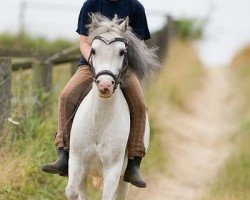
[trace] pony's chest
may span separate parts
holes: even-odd
[[[118,135],[115,138],[114,135],[109,132],[105,132],[102,134],[93,135],[91,140],[89,140],[91,144],[88,146],[92,146],[91,153],[92,151],[93,156],[100,157],[98,158],[106,157],[112,153],[115,157],[114,152],[117,152],[117,154],[121,153],[125,147],[127,142],[128,137],[124,134],[119,136],[119,133],[115,132],[114,134]]]
[[[91,144],[86,148],[83,150],[83,154],[86,159],[85,161],[88,173],[92,175],[93,176],[102,176],[102,170],[103,166],[106,166],[111,163],[117,160],[120,156],[124,157],[126,146],[122,145],[116,144],[110,141],[106,142],[103,139],[98,142]]]

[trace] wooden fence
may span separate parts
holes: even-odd
[[[35,90],[43,91],[45,92],[49,92],[52,86],[52,71],[53,67],[59,64],[68,63],[72,63],[72,73],[75,71],[77,66],[76,63],[79,59],[80,55],[78,46],[73,46],[58,53],[44,60],[37,60],[33,59],[29,61],[13,63],[11,58],[6,58],[0,57],[0,137],[3,133],[4,125],[6,121],[10,115],[11,99],[11,94],[12,72],[14,71],[21,70],[32,69],[34,73],[34,80],[35,87],[34,85]],[[37,93],[36,91],[33,93]]]
[[[2,58],[1,60],[0,58],[0,136],[1,136],[5,120],[6,119],[8,118],[10,110],[11,91],[11,59],[6,58]]]

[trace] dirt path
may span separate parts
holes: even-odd
[[[211,184],[230,153],[233,145],[230,142],[230,138],[237,127],[236,114],[237,106],[233,98],[233,90],[231,78],[228,69],[223,68],[209,69],[200,89],[189,102],[190,112],[174,112],[171,116],[170,121],[161,122],[169,133],[162,135],[162,142],[164,147],[164,151],[168,152],[168,162],[169,164],[168,171],[147,176],[148,184],[148,188],[144,190],[140,190],[133,188],[129,199],[144,200],[201,200],[209,189]],[[162,113],[161,119],[169,120],[169,117],[164,117],[164,113]]]

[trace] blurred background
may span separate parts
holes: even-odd
[[[158,53],[162,63],[162,70],[152,81],[144,81],[143,85],[148,106],[151,128],[151,144],[142,168],[149,186],[145,191],[132,187],[129,199],[168,200],[194,200],[198,199],[213,200],[221,199],[240,200],[250,199],[250,111],[249,107],[250,93],[250,0],[167,0],[163,1],[141,0],[145,8],[152,37],[146,44],[160,47]],[[61,91],[76,69],[80,55],[79,48],[79,37],[76,31],[78,17],[83,1],[73,0],[69,2],[65,0],[44,1],[36,0],[10,0],[0,2],[0,165],[0,199],[65,199],[64,190],[67,182],[67,178],[44,174],[40,169],[42,164],[53,161],[56,156],[53,142],[57,123],[57,99]],[[92,199],[100,199],[100,191],[91,187],[89,194]]]
[[[162,28],[166,22],[166,15],[169,15],[176,19],[183,18],[196,18],[206,20],[206,25],[204,29],[203,41],[199,45],[199,53],[204,63],[208,65],[219,64],[227,64],[232,60],[232,56],[247,42],[249,42],[250,27],[246,25],[248,23],[250,2],[247,0],[234,1],[220,0],[179,0],[178,1],[166,0],[162,2],[155,2],[151,0],[143,0],[142,2],[146,10],[150,30],[153,32]],[[31,1],[17,0],[1,2],[0,11],[1,12],[0,27],[0,32],[19,33],[23,31],[32,35],[37,35],[45,37],[49,39],[53,39],[61,37],[73,40],[77,40],[78,36],[75,31],[77,26],[77,22],[79,11],[84,1],[72,0],[70,3],[65,0],[43,1],[35,0]]]

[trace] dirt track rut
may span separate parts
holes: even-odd
[[[129,200],[201,200],[209,190],[211,184],[214,180],[218,172],[222,167],[231,151],[233,146],[230,140],[237,127],[237,104],[233,97],[234,89],[229,70],[225,68],[218,68],[214,69],[208,69],[205,77],[200,88],[192,98],[188,102],[189,112],[174,111],[170,116],[166,117],[163,111],[158,118],[167,120],[161,123],[167,131],[167,134],[162,134],[161,139],[164,148],[163,151],[168,152],[168,168],[167,172],[160,172],[156,174],[150,174],[146,177],[148,184],[148,188],[144,190],[137,189],[132,186]]]

